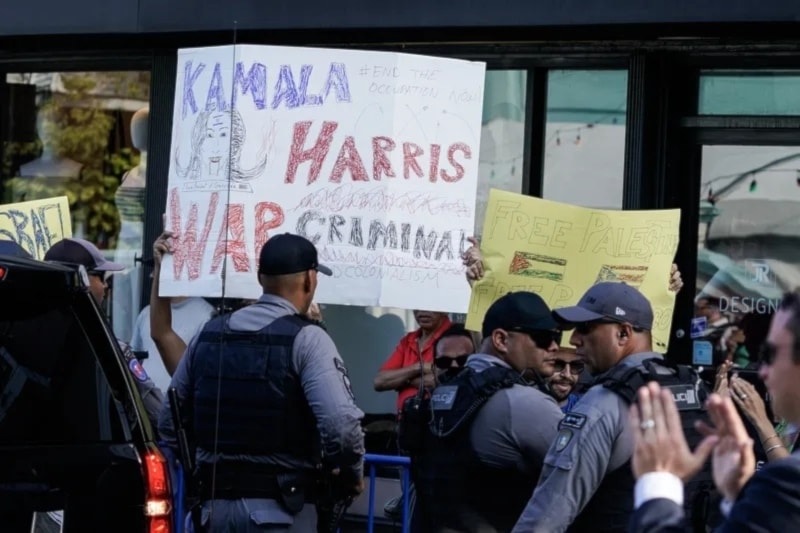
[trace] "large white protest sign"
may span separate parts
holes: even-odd
[[[167,228],[174,232],[173,254],[163,262],[160,293],[166,296],[221,296],[225,271],[225,296],[255,298],[260,292],[256,276],[259,250],[269,235],[286,232],[303,235],[316,244],[322,262],[334,271],[332,279],[321,276],[316,299],[322,303],[386,306],[464,312],[470,298],[460,258],[473,229],[485,64],[405,54],[342,50],[240,45],[179,51],[167,207]]]

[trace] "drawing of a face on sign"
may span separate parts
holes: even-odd
[[[234,181],[249,181],[263,173],[267,163],[268,142],[264,142],[264,149],[259,152],[255,166],[249,169],[241,169],[242,150],[246,137],[246,129],[240,113],[235,109],[231,111],[205,111],[198,114],[192,131],[191,144],[191,157],[188,168],[180,165],[179,148],[175,154],[177,172],[181,177],[193,180],[227,180],[230,171],[230,179]]]

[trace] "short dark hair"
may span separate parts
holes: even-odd
[[[438,353],[438,347],[441,340],[450,337],[463,337],[469,339],[475,351],[475,341],[471,331],[467,330],[464,323],[453,323],[443,332],[435,342],[433,348],[433,354],[435,359]]]
[[[791,316],[787,323],[786,328],[794,337],[793,361],[800,365],[800,289],[796,289],[794,292],[789,292],[784,295],[779,306],[779,310],[791,312]]]

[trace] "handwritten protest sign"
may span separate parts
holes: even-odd
[[[0,239],[11,240],[17,243],[37,259],[42,259],[49,248],[54,244],[64,238],[72,236],[70,212],[67,196],[53,198],[10,204],[0,205]]]
[[[509,291],[531,291],[541,295],[551,308],[575,305],[584,292],[594,283],[602,281],[623,281],[638,288],[652,302],[655,319],[653,333],[654,350],[665,351],[668,345],[674,304],[674,294],[668,290],[671,265],[679,242],[680,210],[622,211],[589,209],[492,189],[490,193],[481,248],[487,272],[484,279],[474,284],[466,326],[479,332],[486,309],[498,298]]]
[[[322,303],[389,306],[465,312],[468,302],[460,256],[473,229],[485,64],[394,53],[239,45],[179,51],[167,209],[167,227],[175,234],[174,251],[162,267],[161,290],[162,295],[221,296],[224,263],[226,296],[254,298],[259,292],[256,273],[258,252],[269,235],[286,232],[304,235],[317,245],[321,262],[332,268],[334,278],[320,280],[316,298]]]

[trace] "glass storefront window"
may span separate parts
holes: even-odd
[[[702,359],[697,363],[717,364],[727,358],[744,367],[756,364],[759,348],[766,337],[770,319],[777,307],[783,292],[800,286],[800,147],[740,146],[704,146],[702,153],[701,195],[697,287],[692,335],[695,359]]]
[[[626,70],[553,70],[548,73],[547,105],[543,189],[543,198],[587,207],[622,209],[628,75]]]
[[[503,70],[486,72],[476,208],[475,235],[480,237],[490,187],[518,193],[522,191],[524,151],[525,145],[524,130],[526,103],[526,71]],[[367,413],[395,413],[396,393],[376,393],[371,386],[379,368],[393,351],[402,336],[418,327],[411,310],[389,308],[324,305],[323,313],[328,329],[348,367],[354,391],[360,407]],[[464,322],[465,315],[453,314],[451,319]],[[465,279],[464,290],[470,291]]]
[[[2,163],[0,170],[0,197],[4,204],[66,196],[69,202],[73,236],[90,240],[111,260],[125,265],[129,269],[110,278],[110,293],[105,303],[116,334],[122,340],[129,340],[140,305],[140,265],[133,260],[142,250],[150,72],[51,72],[47,73],[11,73],[6,76],[6,101],[1,104],[6,108],[7,124],[3,124]]]
[[[699,93],[698,112],[702,115],[800,115],[800,70],[780,70],[776,71],[764,70],[709,70],[701,72],[699,83]]]
[[[525,139],[524,131],[525,121],[527,72],[520,70],[486,71],[480,153],[476,209],[475,233],[479,236],[482,231],[489,191],[492,188],[518,193],[522,192]]]

